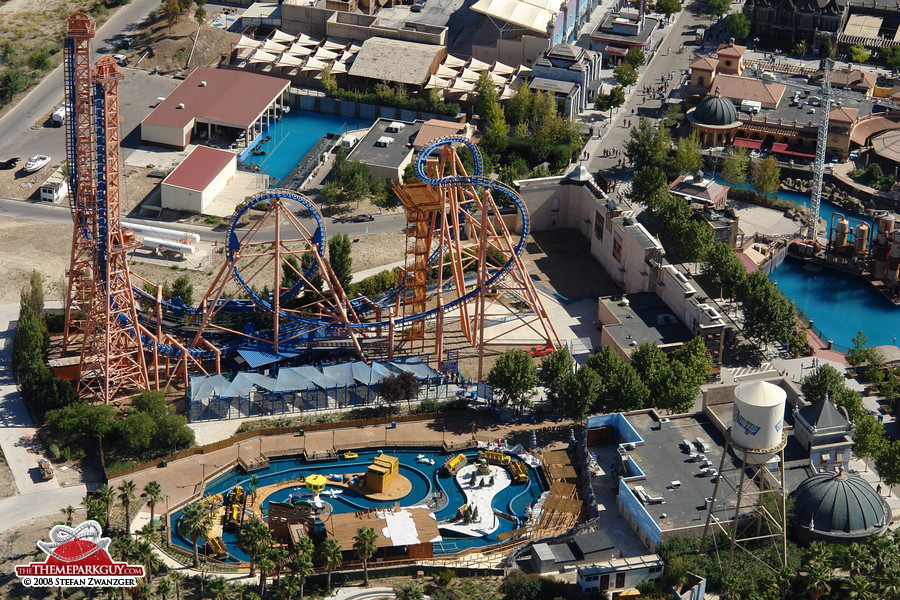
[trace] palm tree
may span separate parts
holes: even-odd
[[[211,597],[215,600],[228,600],[231,594],[230,587],[224,577],[218,576],[209,581],[208,591]]]
[[[896,600],[900,599],[900,569],[893,568],[888,570],[878,578],[880,596],[889,600]]]
[[[807,565],[805,580],[806,582],[805,589],[809,594],[810,600],[818,600],[826,593],[830,592],[831,587],[830,582],[830,570],[823,562],[817,561],[809,561]]]
[[[302,597],[302,587],[297,577],[292,574],[285,577],[279,587],[287,600],[289,600],[301,592],[301,599]]]
[[[150,586],[146,583],[141,583],[137,588],[132,597],[135,600],[151,600],[152,595]]]
[[[850,578],[844,581],[843,588],[845,593],[844,597],[848,600],[876,600],[874,584],[864,577],[852,574]]]
[[[846,568],[849,570],[851,577],[858,575],[865,569],[867,569],[870,561],[868,549],[866,545],[855,542],[848,547],[847,552]]]
[[[167,595],[171,592],[172,588],[172,583],[167,579],[163,578],[158,581],[157,586],[157,592],[162,600],[166,600]]]
[[[333,538],[326,538],[320,546],[319,551],[321,557],[325,565],[327,574],[327,588],[328,594],[331,594],[332,588],[331,583],[332,571],[336,568],[340,567],[342,563],[342,548],[339,541]]]
[[[304,594],[305,579],[313,572],[312,553],[310,549],[305,551],[300,551],[294,559],[289,564],[290,573],[297,578],[300,588],[300,600],[303,600]]]
[[[885,535],[880,535],[871,539],[869,546],[871,557],[875,560],[877,573],[881,576],[897,564],[898,558],[898,552],[895,544],[889,536]]]
[[[201,537],[206,538],[209,534],[212,524],[204,507],[198,503],[188,505],[183,511],[179,526],[179,530],[191,540],[193,544],[193,567],[198,569],[199,563],[199,556],[198,541]]]
[[[118,498],[123,507],[125,514],[125,527],[126,535],[130,536],[131,532],[130,531],[131,522],[130,515],[130,509],[131,501],[135,499],[135,493],[136,487],[133,481],[124,479],[117,489],[119,490]]]
[[[364,574],[365,586],[369,586],[368,560],[377,550],[376,542],[378,537],[373,528],[367,527],[360,527],[354,537],[353,549],[357,556],[362,561],[364,568]]]
[[[99,522],[102,521],[108,524],[108,513],[104,513],[103,505],[101,501],[92,497],[88,494],[83,497],[80,503],[86,510],[86,515],[88,519],[95,520]]]
[[[114,490],[110,485],[105,485],[99,489],[97,495],[98,499],[104,503],[106,512],[104,529],[108,529],[109,525],[109,520],[113,503],[116,495]]]
[[[280,584],[282,570],[287,560],[288,554],[286,549],[282,547],[273,547],[268,552],[269,557],[270,557],[275,565],[275,575],[277,584]]]
[[[181,600],[181,584],[184,579],[184,574],[179,571],[173,571],[169,574],[169,578],[172,582],[174,586],[176,595],[176,600]]]
[[[160,560],[156,553],[152,544],[146,540],[142,540],[136,544],[135,551],[136,557],[145,565],[147,572],[147,583],[151,585],[152,581],[153,569],[160,567]]]
[[[785,600],[788,591],[795,576],[795,572],[788,567],[782,567],[776,571],[775,576],[776,582],[778,587],[781,600]]]
[[[241,547],[247,552],[251,559],[250,564],[250,577],[255,576],[256,562],[256,556],[263,550],[271,546],[272,538],[271,532],[265,523],[256,519],[251,519],[239,526],[238,533],[238,541]]]
[[[258,487],[260,482],[258,476],[254,475],[250,477],[247,488],[247,493],[251,494],[251,504],[255,503],[256,500]]]
[[[274,561],[268,556],[268,549],[267,549],[261,553],[258,561],[260,572],[260,596],[264,599],[266,596],[266,579],[268,574],[274,567]]]
[[[70,527],[72,526],[74,513],[77,509],[71,505],[69,505],[59,510],[66,516],[66,525]]]
[[[151,511],[151,517],[150,522],[152,526],[155,521],[155,507],[157,503],[162,501],[163,497],[161,487],[157,481],[154,480],[147,483],[140,494],[141,498],[145,500],[149,506]]]

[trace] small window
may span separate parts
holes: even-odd
[[[704,86],[704,77],[700,76],[702,77],[698,77],[698,86]]]
[[[660,566],[654,566],[649,568],[649,572],[652,573],[657,573],[662,571],[662,567]]]
[[[621,263],[622,245],[618,238],[613,240],[613,253],[614,257],[617,261]]]
[[[820,457],[820,462],[829,462],[831,458],[829,453],[822,453]]]

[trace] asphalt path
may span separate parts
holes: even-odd
[[[20,101],[0,119],[0,131],[4,132],[0,139],[0,157],[21,156],[21,140],[28,139],[33,125],[60,104],[63,99],[63,66],[61,65],[51,72]],[[121,7],[97,31],[93,45],[95,59],[104,54],[112,53],[117,40],[130,32],[159,4],[158,0],[135,0],[129,4]],[[54,143],[53,147],[45,148],[40,147],[30,148],[28,152],[48,154],[58,153],[59,149]]]

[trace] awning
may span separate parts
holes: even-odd
[[[282,52],[286,49],[286,45],[274,41],[270,39],[265,41],[265,43],[260,47],[267,52],[278,53]]]
[[[314,58],[320,60],[333,60],[339,57],[341,53],[328,50],[320,46],[315,53]]]
[[[257,368],[275,363],[279,361],[297,356],[298,352],[291,350],[282,350],[278,353],[275,353],[272,344],[257,343],[244,346],[237,349],[238,354],[244,359],[251,368]]]
[[[745,138],[736,137],[734,139],[733,146],[738,147],[745,148],[753,150],[761,150],[762,140],[753,140]]]
[[[281,67],[290,67],[299,66],[303,63],[305,59],[301,56],[297,56],[286,53],[283,53],[276,62],[276,66]]]
[[[502,63],[498,61],[491,67],[491,71],[503,75],[510,75],[515,72],[515,68],[511,66]]]
[[[310,47],[296,42],[291,45],[291,46],[286,52],[292,55],[299,56],[307,56],[314,53],[316,49],[314,47]]]
[[[546,35],[548,25],[558,12],[558,3],[555,10],[549,10],[547,5],[541,6],[524,1],[510,0],[480,0],[470,7],[473,11],[510,23],[537,33]]]
[[[250,63],[271,63],[275,61],[278,57],[277,55],[265,51],[261,49],[255,51],[254,55],[250,59]]]
[[[291,43],[295,38],[295,36],[276,29],[269,38],[275,42],[282,43]]]
[[[491,65],[487,63],[474,58],[471,58],[468,65],[467,64],[468,68],[472,69],[479,72],[484,70],[488,70]]]
[[[449,67],[454,68],[462,68],[466,66],[467,60],[448,54],[445,58],[442,64]]]
[[[235,48],[251,48],[256,49],[263,43],[247,36],[241,35],[240,40],[236,43]]]
[[[785,143],[773,143],[771,151],[774,153],[789,156],[793,156],[803,158],[815,158],[815,154],[804,151],[804,149],[794,146],[789,146]]]

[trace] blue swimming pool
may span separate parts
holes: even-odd
[[[435,476],[448,455],[429,449],[397,449],[385,448],[386,452],[398,457],[402,474],[408,478],[412,485],[411,491],[399,501],[402,506],[412,506],[427,502],[433,492],[441,490],[447,495],[448,500],[445,507],[435,513],[438,521],[448,520],[465,501],[465,495],[455,478]],[[358,458],[350,460],[338,460],[308,463],[301,458],[287,458],[273,459],[268,470],[254,473],[259,479],[259,488],[317,473],[327,475],[363,472],[380,451],[361,451]],[[546,489],[534,469],[529,469],[530,479],[528,485],[511,485],[496,495],[491,506],[504,513],[524,517],[528,505],[534,503]],[[499,541],[497,535],[513,530],[516,524],[498,518],[498,529],[488,536],[477,538],[453,535],[442,531],[443,543],[435,545],[435,553],[450,553],[466,548],[493,544]],[[373,501],[351,490],[343,490],[339,496],[321,498],[331,504],[335,513],[355,512],[362,509],[393,505],[394,502],[379,502]],[[211,495],[228,491],[238,484],[246,489],[250,476],[236,468],[212,481],[206,486],[206,494]],[[310,492],[298,486],[276,491],[264,499],[262,506],[263,514],[267,513],[269,501],[286,501],[291,496],[310,497]],[[232,558],[238,561],[249,561],[249,556],[239,547],[234,533],[224,532],[222,538]],[[191,542],[178,531],[180,511],[171,516],[172,536],[173,542],[187,549],[193,548]],[[435,465],[418,463],[416,458],[420,453],[435,460]],[[471,459],[475,457],[476,451],[464,452]]]
[[[298,110],[293,110],[271,126],[261,137],[271,137],[268,141],[257,146],[267,154],[261,156],[248,155],[242,164],[249,165],[259,165],[261,170],[279,181],[287,177],[296,166],[322,137],[329,133],[334,134],[343,132],[345,128],[350,130],[371,127],[372,121],[361,120]]]
[[[788,259],[769,276],[779,287],[829,339],[833,340],[837,349],[846,351],[857,331],[862,330],[868,335],[870,345],[891,344],[900,333],[900,311],[858,277],[838,271],[808,266],[802,262]],[[820,208],[820,215],[830,226],[832,214],[839,213],[847,217],[853,227],[865,221],[873,231],[871,220],[864,216],[852,213],[824,199]],[[803,206],[809,206],[810,195],[781,190],[777,195],[781,199],[794,201]]]

